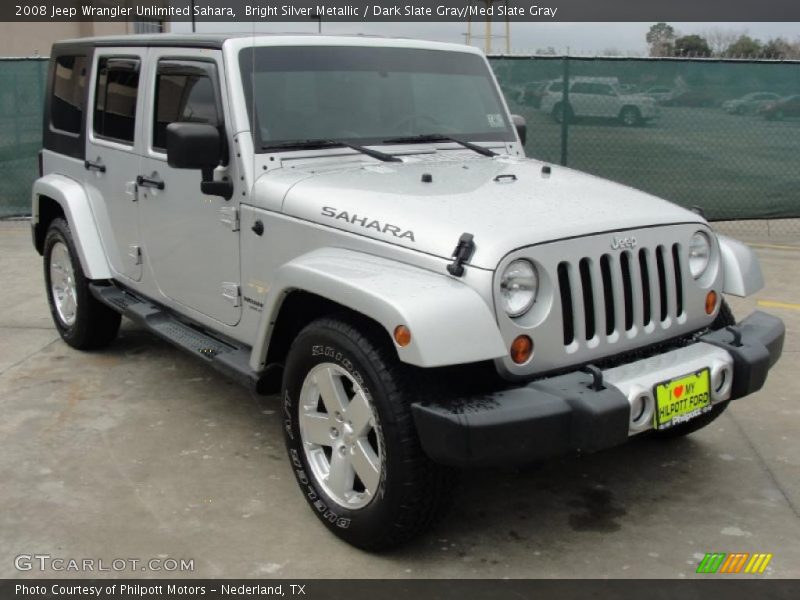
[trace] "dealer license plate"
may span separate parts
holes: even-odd
[[[657,384],[654,389],[654,395],[656,399],[656,409],[654,415],[654,428],[659,429],[667,429],[696,417],[711,409],[710,392],[710,377],[708,368],[695,373]]]

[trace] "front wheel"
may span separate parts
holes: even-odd
[[[69,226],[64,219],[58,218],[53,220],[49,227],[45,238],[43,251],[44,259],[44,273],[48,300],[52,317],[57,330],[65,342],[76,349],[85,350],[100,348],[111,343],[117,335],[121,320],[121,315],[101,303],[93,297],[89,289],[89,282],[82,269]]]
[[[623,125],[631,127],[639,125],[642,121],[641,114],[637,108],[628,106],[622,109],[619,116],[620,121]]]
[[[309,324],[293,342],[286,362],[283,385],[284,433],[291,464],[302,493],[316,515],[334,534],[353,545],[366,550],[384,550],[401,544],[424,531],[441,515],[449,497],[451,477],[449,471],[431,462],[421,449],[411,414],[412,379],[399,361],[387,335],[379,328],[346,319],[323,318]]]
[[[573,122],[574,116],[571,108],[568,104],[565,108],[561,101],[552,108],[551,115],[555,122],[560,124],[566,119],[567,123]]]

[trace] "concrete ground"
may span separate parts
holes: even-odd
[[[771,244],[758,248],[768,286],[753,299],[731,301],[736,313],[742,317],[758,304],[786,320],[788,334],[783,357],[762,392],[736,403],[707,430],[671,443],[643,440],[596,455],[558,460],[527,470],[486,470],[464,473],[453,510],[433,532],[398,551],[378,556],[358,551],[337,540],[319,524],[301,497],[284,454],[277,398],[253,396],[194,359],[126,322],[117,343],[103,352],[84,354],[68,348],[53,329],[44,294],[40,258],[31,247],[28,223],[0,223],[0,536],[0,577],[41,576],[37,571],[17,572],[13,559],[20,554],[49,554],[52,558],[137,559],[194,559],[193,577],[690,577],[705,552],[773,552],[767,576],[800,578],[800,410],[796,377],[800,369],[800,247]],[[124,571],[117,576],[164,576],[163,572]],[[48,572],[49,577],[81,574]]]

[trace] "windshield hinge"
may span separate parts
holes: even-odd
[[[457,277],[461,277],[464,272],[464,268],[463,264],[470,259],[474,251],[475,247],[472,234],[466,232],[461,235],[458,243],[452,255],[454,261],[446,267],[448,272]]]
[[[221,207],[219,211],[221,221],[230,228],[234,232],[239,230],[240,225],[238,209],[235,207]]]
[[[229,282],[222,282],[222,295],[227,301],[231,302],[234,307],[238,307],[240,304],[241,295],[240,291],[240,287],[237,283]]]

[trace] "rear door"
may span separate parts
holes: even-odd
[[[238,217],[239,200],[235,195],[231,200],[201,193],[201,171],[169,167],[166,154],[166,128],[172,122],[210,123],[219,128],[225,141],[226,157],[216,170],[214,179],[233,178],[236,172],[235,161],[229,150],[232,144],[225,92],[222,57],[219,51],[204,51],[201,58],[196,51],[153,47],[149,54],[148,97],[145,132],[146,146],[139,176],[139,215],[141,222],[146,266],[152,273],[155,284],[161,293],[183,306],[227,325],[238,324],[241,312]]]
[[[146,48],[96,48],[92,63],[88,113],[86,151],[84,165],[84,180],[101,233],[102,239],[113,270],[130,280],[139,281],[142,276],[142,262],[135,179],[140,168],[142,136],[139,126],[143,109],[140,99],[140,75]]]
[[[579,82],[572,83],[569,93],[569,103],[572,108],[574,115],[578,117],[588,117],[597,115],[597,107],[595,101],[595,97],[592,93],[592,84],[587,82]]]

